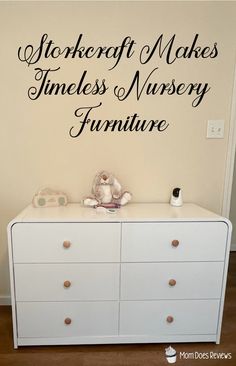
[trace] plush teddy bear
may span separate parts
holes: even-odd
[[[100,171],[95,177],[93,182],[92,191],[92,197],[88,197],[83,200],[83,204],[86,206],[100,206],[109,207],[113,205],[118,207],[124,205],[130,201],[132,196],[130,192],[122,191],[121,185],[117,179],[110,173],[106,171]]]

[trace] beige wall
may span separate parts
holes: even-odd
[[[230,219],[232,223],[233,227],[232,238],[232,249],[235,250],[236,250],[236,228],[235,230],[236,224],[236,160],[235,158],[234,165],[234,170],[233,181],[231,197],[230,215]]]
[[[9,282],[7,260],[6,225],[14,216],[30,202],[34,193],[39,187],[46,186],[63,189],[68,193],[70,201],[78,201],[89,192],[94,174],[101,169],[114,171],[126,188],[132,191],[136,202],[146,201],[167,202],[174,186],[182,186],[184,200],[195,202],[219,213],[222,206],[225,167],[235,55],[236,13],[236,4],[232,2],[132,2],[119,3],[45,2],[12,2],[0,3],[1,73],[0,174],[0,295],[9,295]],[[170,66],[163,60],[156,58],[141,66],[136,55],[129,60],[123,59],[114,70],[108,71],[112,61],[84,60],[44,60],[28,67],[17,59],[17,48],[30,44],[37,45],[44,32],[60,46],[73,45],[79,34],[84,33],[84,45],[99,45],[118,44],[127,34],[135,39],[137,50],[146,43],[152,44],[162,32],[166,40],[176,33],[176,46],[191,44],[195,34],[199,32],[199,43],[203,46],[218,44],[219,55],[214,59],[180,59]],[[180,82],[209,82],[211,90],[196,109],[191,106],[192,97],[187,95],[179,96],[144,96],[137,102],[133,94],[125,102],[118,102],[112,93],[112,85],[127,85],[136,70],[140,70],[143,80],[157,65],[159,69],[154,79],[158,82],[170,81],[174,78]],[[121,133],[84,132],[78,139],[69,138],[68,130],[78,123],[73,111],[81,106],[95,105],[101,101],[103,105],[92,117],[104,119],[124,118],[136,112],[144,118],[166,119],[170,125],[165,132]],[[61,70],[55,76],[56,81],[76,82],[84,69],[88,70],[89,80],[104,77],[111,90],[103,96],[43,96],[34,102],[27,97],[27,88],[38,84],[34,79],[34,67],[55,68],[59,66]],[[220,140],[206,140],[206,124],[208,119],[225,119],[225,138]]]

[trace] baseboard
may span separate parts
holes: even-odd
[[[232,251],[236,251],[236,242],[234,245],[232,242],[230,250]]]
[[[0,303],[1,307],[3,305],[11,305],[11,297],[9,296],[0,295]]]

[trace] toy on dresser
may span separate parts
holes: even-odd
[[[96,207],[101,206],[107,208],[117,208],[126,204],[130,201],[132,197],[131,193],[127,191],[123,191],[121,185],[115,176],[110,173],[106,171],[100,171],[95,177],[93,182],[92,191],[92,196],[86,197],[83,201],[84,206]]]
[[[68,200],[67,196],[64,192],[50,189],[51,188],[43,188],[38,191],[34,196],[32,202],[33,206],[38,208],[39,207],[49,207],[62,206],[66,206],[68,202]]]

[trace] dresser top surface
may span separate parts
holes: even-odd
[[[35,208],[31,205],[25,208],[11,223],[22,222],[124,222],[129,221],[133,222],[152,221],[228,221],[228,220],[214,213],[194,204],[188,203],[185,204],[181,207],[173,207],[169,204],[165,203],[132,203],[118,209],[114,213],[104,212],[99,212],[93,208],[85,207],[80,204],[73,203],[66,206],[42,208]]]

